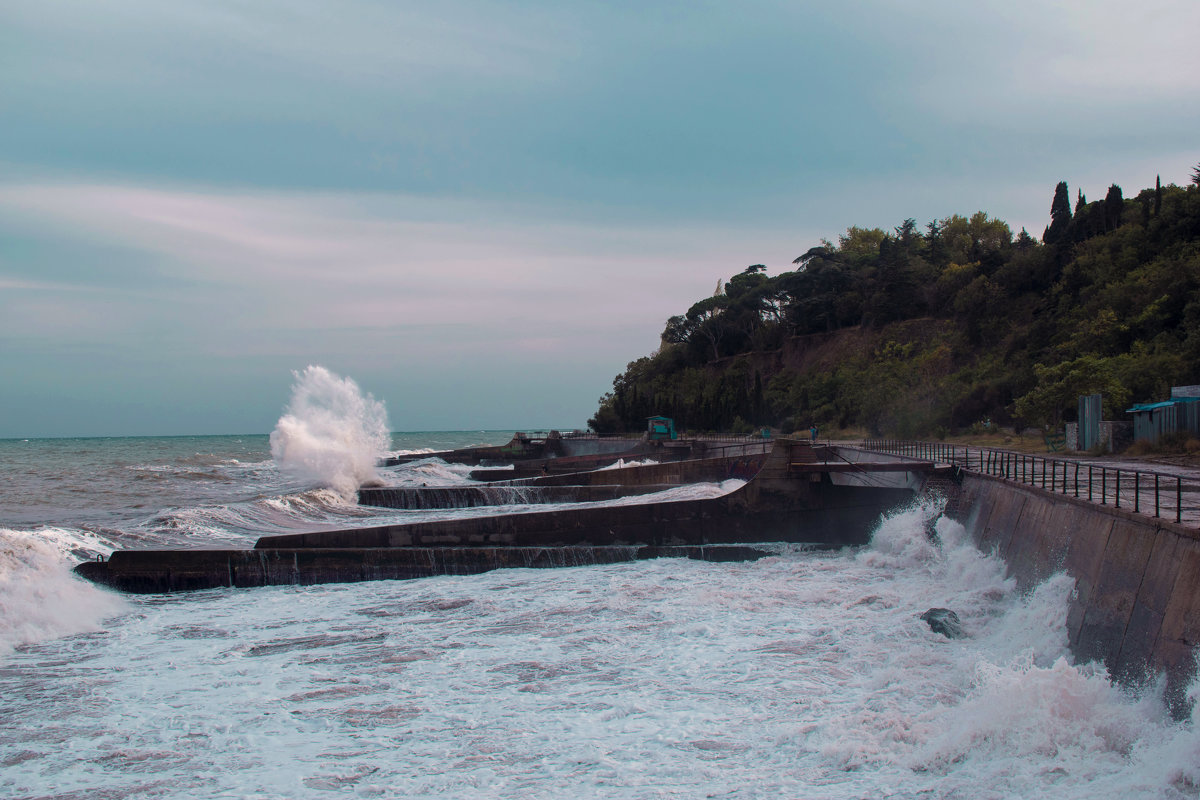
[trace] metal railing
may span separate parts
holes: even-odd
[[[587,430],[538,431],[516,431],[513,435],[523,439],[540,440],[549,438],[552,433],[557,433],[559,438],[569,440],[638,439],[645,435],[646,431],[634,431],[618,433],[598,433]],[[742,442],[765,441],[761,433],[740,434],[722,433],[697,433],[679,432],[679,440],[686,440],[708,442]]]
[[[707,446],[699,457],[704,459],[717,458],[728,458],[737,455],[756,455],[770,452],[773,447],[773,442],[760,437],[741,440],[735,443],[725,444],[718,446]]]
[[[1049,457],[1006,450],[931,442],[884,440],[865,440],[861,446],[867,450],[954,465],[964,469],[1113,507],[1182,523],[1185,511],[1200,512],[1200,498],[1196,493],[1197,487],[1185,485],[1183,476],[1149,470],[1135,470],[1070,459]]]

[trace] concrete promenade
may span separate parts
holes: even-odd
[[[838,443],[875,451],[929,458],[939,463],[955,465],[979,473],[1129,512],[1178,523],[1193,529],[1200,529],[1200,468],[1120,457],[1099,458],[1082,454],[1035,454],[992,448],[931,442],[859,442]]]

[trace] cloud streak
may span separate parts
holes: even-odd
[[[1058,179],[1096,198],[1114,181],[1130,192],[1162,179],[1181,183],[1200,157],[1200,53],[1193,45],[1200,7],[1184,0],[1068,3],[854,0],[832,5],[764,0],[747,4],[584,4],[279,0],[244,2],[65,1],[0,4],[0,242],[0,348],[17,402],[0,395],[0,420],[53,419],[106,392],[113,421],[136,396],[169,397],[161,420],[195,400],[223,421],[229,396],[251,407],[249,382],[283,394],[291,370],[319,361],[384,396],[402,397],[417,426],[479,425],[483,419],[451,417],[477,405],[498,424],[538,424],[531,395],[582,420],[621,366],[653,348],[664,321],[750,263],[786,270],[797,254],[852,225],[885,227],[982,210],[1039,234]],[[78,389],[78,374],[99,375],[92,389]]]

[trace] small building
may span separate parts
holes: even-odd
[[[647,418],[647,436],[651,441],[674,440],[678,439],[674,424],[673,419],[662,416],[655,416]]]
[[[1165,435],[1180,433],[1189,433],[1200,436],[1200,387],[1173,387],[1171,399],[1159,402],[1138,404],[1126,410],[1133,415],[1134,440],[1156,443]]]

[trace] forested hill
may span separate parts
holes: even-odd
[[[1106,418],[1120,418],[1130,402],[1165,399],[1172,385],[1200,383],[1200,166],[1187,187],[1157,185],[1127,199],[1115,184],[1103,200],[1091,202],[1059,183],[1052,198],[1050,220],[1040,241],[982,213],[933,221],[921,228],[910,218],[891,231],[851,227],[834,242],[824,240],[795,259],[795,270],[768,277],[762,264],[748,267],[724,284],[723,291],[667,320],[659,352],[630,363],[589,423],[598,432],[641,431],[648,415],[671,415],[681,429],[745,431],[771,425],[786,432],[813,424],[837,428],[862,427],[875,434],[910,437],[961,431],[983,422],[1056,427],[1073,417],[1078,394],[1102,392]]]

